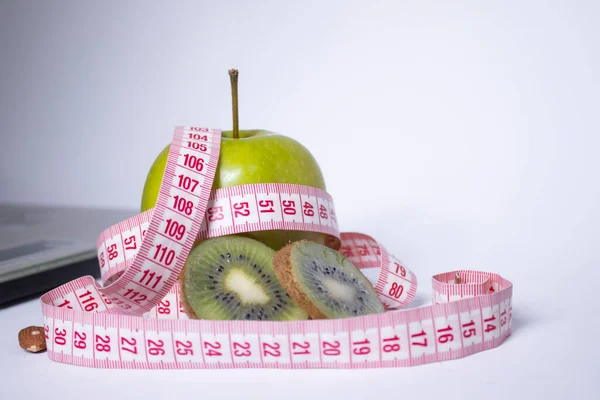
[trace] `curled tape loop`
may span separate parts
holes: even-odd
[[[411,303],[417,291],[417,276],[371,236],[354,232],[339,232],[333,201],[326,191],[305,186],[276,184],[248,185],[211,191],[220,149],[220,130],[176,126],[156,207],[106,229],[96,240],[103,287],[90,276],[78,278],[43,295],[41,301],[48,355],[53,361],[91,367],[150,369],[260,368],[363,368],[404,367],[459,358],[498,346],[510,335],[512,316],[512,284],[497,274],[466,270],[447,272],[432,277],[433,305],[410,309],[401,309]],[[237,233],[273,229],[304,230],[328,234],[330,244],[357,266],[373,284],[387,311],[381,314],[339,319],[279,322],[269,321],[213,321],[189,319],[183,311],[178,277],[194,242],[199,239]],[[261,214],[261,204],[267,204],[275,210],[266,215]],[[303,213],[303,205],[318,212]],[[457,273],[462,283],[456,284]]]

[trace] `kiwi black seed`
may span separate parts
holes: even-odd
[[[280,296],[286,293],[273,271],[272,260],[275,251],[255,239],[231,235],[206,239],[192,249],[187,258],[181,277],[181,286],[185,312],[191,318],[222,320],[302,320],[308,318],[307,314],[286,295]]]
[[[373,286],[363,273],[346,258],[338,252],[328,247],[312,242],[304,240],[289,244],[277,252],[273,259],[273,265],[276,275],[292,299],[314,319],[351,317],[385,312],[384,308]]]

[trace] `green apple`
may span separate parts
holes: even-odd
[[[257,129],[249,130],[237,130],[237,89],[234,85],[234,131],[222,131],[220,154],[212,189],[223,188],[246,184],[273,183],[283,183],[310,186],[326,190],[325,182],[319,165],[307,148],[294,139],[270,131]],[[260,241],[277,251],[290,242],[306,239],[335,248],[339,245],[335,239],[328,235],[316,232],[302,231],[271,230],[251,232],[242,234]],[[155,206],[168,155],[170,145],[167,145],[158,155],[148,173],[143,191],[141,209],[145,211]]]

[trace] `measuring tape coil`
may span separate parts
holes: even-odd
[[[371,236],[354,232],[340,232],[332,198],[326,191],[312,187],[284,184],[258,184],[211,190],[220,151],[220,130],[180,126],[175,129],[157,202],[154,208],[112,226],[99,235],[97,245],[102,287],[90,276],[78,278],[44,294],[41,299],[48,355],[53,361],[97,368],[178,369],[229,368],[363,368],[404,367],[459,358],[497,347],[510,335],[512,314],[512,283],[494,273],[465,270],[446,272],[432,277],[433,305],[402,310],[413,301],[417,288],[417,276]],[[259,230],[294,230],[319,232],[338,242],[337,250],[359,268],[372,283],[387,311],[381,314],[339,319],[278,322],[272,321],[218,321],[190,319],[184,314],[178,277],[195,240]],[[264,203],[274,208],[274,212],[260,212]],[[463,283],[455,284],[456,273]],[[317,212],[303,212],[306,207]]]

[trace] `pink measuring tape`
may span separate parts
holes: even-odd
[[[360,233],[340,233],[332,199],[326,191],[310,187],[282,184],[247,185],[211,191],[219,155],[221,130],[192,127],[176,127],[156,207],[107,229],[98,238],[97,245],[102,287],[90,276],[78,278],[43,295],[41,300],[48,355],[53,361],[98,368],[172,369],[237,368],[358,368],[403,367],[459,358],[499,346],[511,332],[512,283],[495,274],[477,271],[454,271],[433,276],[433,305],[411,309],[401,309],[411,303],[417,290],[417,276],[371,237]],[[373,284],[387,312],[354,318],[281,322],[265,321],[217,321],[189,319],[183,312],[177,279],[195,240],[229,234],[272,229],[288,229],[321,232],[340,242],[339,252],[351,260]],[[457,273],[463,282],[456,284]]]

